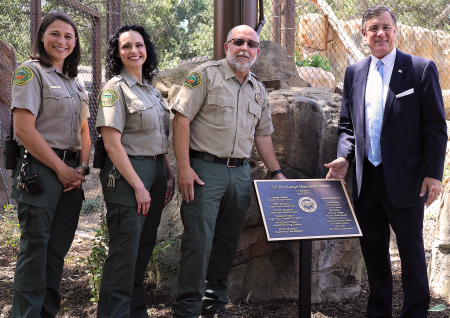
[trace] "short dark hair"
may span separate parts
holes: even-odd
[[[41,64],[49,67],[53,65],[46,51],[45,52],[44,44],[41,39],[47,28],[50,24],[56,20],[60,20],[69,24],[73,27],[75,33],[75,37],[76,43],[71,54],[65,58],[63,66],[63,73],[67,75],[70,79],[76,77],[78,73],[77,69],[81,58],[81,48],[79,40],[78,31],[75,23],[73,19],[67,14],[63,12],[56,11],[52,11],[45,15],[40,24],[33,43],[30,54],[30,58],[39,60]]]
[[[122,33],[130,31],[135,31],[141,34],[146,48],[147,57],[143,65],[143,72],[142,76],[151,84],[154,77],[158,70],[158,61],[154,45],[151,41],[149,35],[141,25],[124,25],[117,28],[116,32],[109,37],[107,45],[105,68],[105,77],[107,81],[117,75],[119,75],[123,67],[123,64],[119,55],[119,38]]]
[[[392,18],[395,27],[397,24],[397,20],[395,15],[389,8],[382,6],[373,6],[369,8],[363,13],[362,24],[362,30],[365,31],[367,21],[382,14],[384,12],[389,12]]]

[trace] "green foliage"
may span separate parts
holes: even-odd
[[[171,239],[173,240],[164,241],[157,244],[154,249],[146,272],[151,271],[154,277],[156,277],[158,271],[160,272],[164,272],[175,275],[180,265],[176,264],[171,264],[162,260],[162,255],[166,253],[167,249],[175,248],[181,244],[179,240],[175,239]]]
[[[18,247],[20,240],[20,227],[19,222],[17,216],[17,210],[15,205],[9,204],[5,204],[3,208],[2,222],[0,228],[0,246],[7,246]]]
[[[150,35],[153,43],[155,44],[157,55],[160,62],[159,69],[166,69],[178,66],[179,61],[202,55],[212,56],[213,40],[213,29],[211,25],[213,17],[212,2],[201,0],[185,0],[181,1],[177,0],[153,1],[150,6],[147,1],[131,0],[122,0],[122,8],[127,8],[127,10],[122,10],[122,22],[125,24],[133,24],[137,23],[143,26]]]
[[[329,59],[325,57],[323,57],[319,54],[314,54],[309,57],[305,59],[301,59],[301,55],[296,49],[294,52],[294,60],[297,66],[300,67],[308,66],[321,68],[327,72],[331,70],[330,65]]]
[[[102,203],[102,201],[100,196],[99,194],[96,198],[90,199],[83,201],[83,202],[81,210],[81,215],[88,215],[95,212],[98,212],[101,207]]]
[[[99,224],[99,228],[96,232],[94,239],[91,240],[91,244],[92,252],[84,261],[87,267],[86,273],[89,278],[89,282],[91,289],[92,296],[91,301],[98,304],[102,276],[104,263],[106,259],[108,251],[108,247],[109,235],[106,221],[104,215],[101,216],[101,221]]]

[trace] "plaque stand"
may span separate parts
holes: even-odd
[[[299,245],[299,318],[311,318],[311,283],[312,265],[311,267],[312,259],[312,240],[300,240]]]

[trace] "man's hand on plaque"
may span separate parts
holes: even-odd
[[[329,168],[329,170],[326,177],[328,179],[342,179],[342,181],[345,177],[349,167],[349,163],[347,159],[342,157],[340,157],[329,163],[323,165],[327,168]]]

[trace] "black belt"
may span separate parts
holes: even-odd
[[[139,160],[148,158],[153,159],[156,161],[159,161],[164,159],[164,154],[157,154],[159,155],[147,156],[135,156],[129,155],[129,157]]]
[[[55,153],[61,160],[65,162],[71,160],[75,160],[79,159],[80,155],[80,153],[79,151],[75,152],[68,150],[64,150],[56,149],[52,148],[52,149]],[[23,147],[21,147],[20,152],[22,158],[25,151],[25,148]],[[37,159],[29,153],[28,154],[30,159]]]
[[[238,167],[246,164],[247,163],[247,159],[246,158],[242,159],[238,158],[220,158],[211,154],[205,152],[201,152],[190,149],[189,152],[190,157],[192,157],[204,160],[204,161],[216,163],[223,164],[227,165],[227,167]]]

